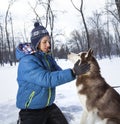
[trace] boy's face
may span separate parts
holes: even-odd
[[[38,49],[46,53],[49,52],[50,48],[50,37],[48,36],[44,36],[41,40],[38,46]]]

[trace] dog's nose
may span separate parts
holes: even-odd
[[[68,50],[68,54],[71,54],[70,50],[69,52]]]

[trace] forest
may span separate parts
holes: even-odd
[[[53,3],[54,5],[54,0],[33,0],[35,1],[35,5],[34,6],[28,2],[28,5],[34,15],[32,20],[30,21],[33,22],[38,21],[39,23],[49,29],[49,31],[51,38],[51,50],[53,57],[63,59],[61,58],[67,59],[67,54],[69,54],[69,52],[80,53],[78,52],[92,48],[94,51],[94,53],[97,58],[100,59],[108,57],[111,59],[114,56],[120,56],[120,0],[106,0],[104,9],[100,11],[94,11],[90,17],[86,17],[84,14],[84,1],[86,0],[80,0],[79,3],[80,7],[75,5],[74,0],[70,0],[71,3],[73,7],[78,13],[79,16],[81,17],[79,22],[81,23],[79,29],[75,29],[70,32],[69,38],[66,38],[66,37],[63,32],[58,29],[54,26],[56,22],[57,15],[57,11],[60,11],[55,9],[54,10]],[[14,63],[16,65],[17,61],[15,55],[15,51],[17,46],[20,42],[21,38],[24,42],[30,42],[29,37],[25,34],[27,34],[27,30],[25,26],[23,26],[23,29],[24,35],[20,32],[18,35],[14,29],[14,18],[12,15],[11,8],[12,8],[14,4],[18,2],[17,0],[10,0],[6,10],[4,13],[0,13],[0,65],[4,67],[4,64],[9,63],[11,67]],[[39,13],[38,9],[44,9],[44,11],[43,16]],[[65,41],[63,44],[58,37],[62,37]],[[57,32],[55,31],[58,30]]]

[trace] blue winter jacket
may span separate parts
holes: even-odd
[[[43,108],[50,105],[54,102],[55,98],[55,88],[56,86],[64,84],[71,81],[75,79],[75,76],[73,76],[71,69],[67,69],[63,70],[59,67],[51,55],[44,53],[39,51],[32,54],[28,53],[28,52],[26,53],[23,49],[18,46],[16,50],[16,56],[17,60],[19,60],[18,72],[17,74],[18,88],[17,99],[16,104],[18,108],[23,109],[38,109]]]

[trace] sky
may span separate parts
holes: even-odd
[[[71,2],[71,0],[54,0],[53,3],[52,7],[54,11],[57,15],[57,16],[55,19],[55,26],[57,30],[62,30],[65,35],[69,36],[69,33],[74,29],[79,29],[79,28],[81,25],[82,21],[80,13],[74,8]],[[28,4],[28,1],[33,7],[35,4],[35,0],[17,0],[16,1],[12,6],[10,10],[12,14],[14,23],[15,30],[23,31],[24,26],[24,24],[28,32],[31,32],[31,29],[33,29],[33,25],[32,21],[34,16],[32,10]],[[97,10],[99,11],[104,8],[105,4],[105,0],[91,0],[93,1],[88,0],[84,0],[83,13],[84,11],[85,17],[88,17],[92,15],[92,12]],[[1,2],[0,7],[0,14],[6,12],[7,7],[8,5],[8,1],[10,0],[5,0]],[[73,1],[78,8],[80,7],[80,0],[73,0]],[[42,15],[42,10],[39,10],[39,15]],[[64,14],[62,13],[63,11],[65,12]]]
[[[17,88],[18,88],[16,79],[17,77],[17,70],[18,64],[15,66],[4,65],[6,66],[4,67],[0,67],[0,124],[16,124],[16,119],[17,121],[19,109],[16,108],[16,98]],[[65,115],[69,123],[70,124],[79,124],[80,122],[81,117],[83,109],[82,108],[80,101],[78,97],[77,90],[75,84],[76,80],[75,80],[68,83],[57,87],[55,103],[56,103]],[[111,60],[107,58],[106,59],[98,60],[99,65],[101,69],[101,73],[104,78],[109,85],[114,86],[120,86],[120,75],[119,77],[120,71],[120,58],[115,58],[115,57],[111,59]],[[63,69],[72,68],[73,68],[73,63],[69,62],[71,61],[62,60],[63,59],[57,61],[57,62]],[[120,94],[120,88],[116,88],[117,92],[119,92]]]

